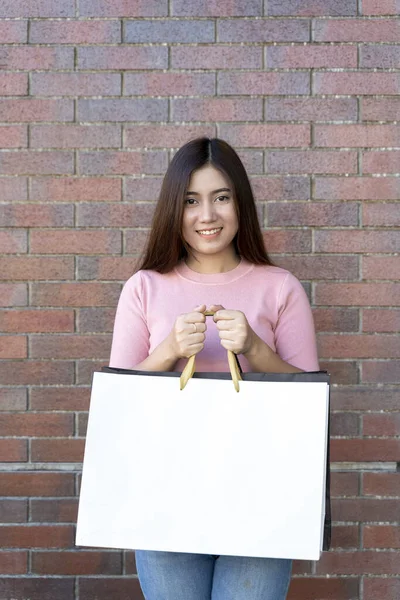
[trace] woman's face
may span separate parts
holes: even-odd
[[[197,260],[213,257],[222,259],[230,257],[234,254],[233,240],[238,230],[238,222],[232,185],[222,173],[210,164],[193,172],[189,184],[183,212],[182,233],[185,242],[190,246],[192,253]]]

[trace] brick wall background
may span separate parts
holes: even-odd
[[[265,229],[266,244],[277,264],[288,268],[305,283],[314,311],[323,366],[333,374],[332,429],[334,548],[316,564],[297,562],[289,600],[394,600],[400,597],[400,472],[399,332],[400,162],[400,4],[398,0],[92,0],[3,0],[0,4],[0,202],[0,431],[0,599],[4,600],[140,599],[132,552],[77,550],[74,546],[74,527],[92,370],[108,361],[114,312],[122,283],[131,275],[149,223],[162,176],[173,150],[189,139],[204,134],[223,137],[237,148],[251,175]]]

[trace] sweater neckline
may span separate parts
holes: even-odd
[[[180,277],[193,282],[205,284],[214,284],[214,285],[231,283],[242,277],[255,268],[253,264],[247,261],[242,258],[240,263],[230,271],[219,273],[209,273],[205,274],[196,272],[188,267],[185,261],[181,261],[175,268],[175,270]]]

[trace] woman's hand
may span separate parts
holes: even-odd
[[[178,359],[183,358],[187,358],[200,352],[204,347],[206,324],[206,318],[204,314],[207,306],[201,305],[194,308],[193,312],[182,314],[176,320],[170,335],[170,342],[174,356]]]
[[[237,354],[245,354],[251,350],[257,336],[250,326],[243,312],[236,310],[226,310],[220,305],[212,305],[210,310],[215,312],[214,319],[220,336],[221,344],[226,350],[230,350]]]

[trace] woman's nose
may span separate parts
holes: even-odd
[[[212,221],[215,219],[215,208],[213,203],[209,202],[205,202],[201,204],[201,206],[200,217],[203,222],[207,222]]]

